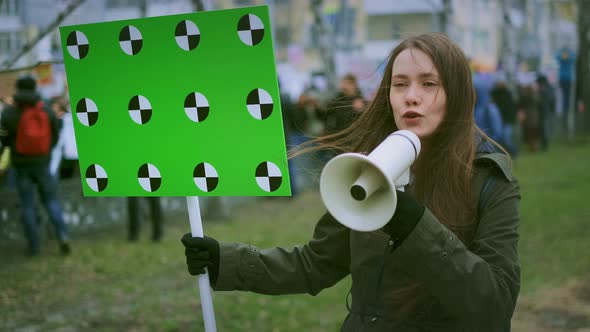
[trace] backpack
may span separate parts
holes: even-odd
[[[50,151],[52,135],[49,115],[43,108],[43,102],[39,101],[35,106],[28,106],[24,108],[18,124],[15,147],[18,154],[29,156],[35,156],[48,155]]]

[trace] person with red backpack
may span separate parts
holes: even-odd
[[[22,206],[24,232],[28,242],[27,255],[32,256],[38,255],[40,251],[40,241],[38,228],[35,190],[37,189],[41,197],[43,204],[56,231],[60,253],[66,255],[70,253],[69,234],[63,215],[57,192],[56,182],[49,172],[49,167],[51,148],[57,142],[60,126],[58,120],[52,112],[45,108],[40,96],[37,92],[35,79],[29,76],[25,76],[18,79],[16,83],[16,93],[14,97],[14,106],[4,110],[0,125],[1,154],[5,147],[10,147],[12,165],[16,171],[17,177],[17,190],[19,194]]]

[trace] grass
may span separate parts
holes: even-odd
[[[590,234],[590,207],[588,200],[590,193],[590,145],[575,143],[570,145],[561,144],[553,147],[548,153],[526,154],[517,160],[515,173],[519,180],[521,187],[522,200],[521,205],[520,252],[522,268],[522,292],[526,294],[551,285],[556,285],[573,276],[579,276],[590,273],[590,260],[586,259]]]
[[[196,278],[189,276],[185,269],[183,248],[178,239],[189,230],[187,215],[168,215],[164,241],[157,244],[149,242],[148,227],[144,227],[143,240],[134,244],[127,243],[124,224],[93,234],[81,234],[74,239],[72,256],[65,258],[59,256],[54,242],[47,242],[41,257],[26,259],[20,256],[20,248],[9,248],[0,253],[0,330],[23,331],[71,331],[86,330],[109,331],[182,331],[203,329]],[[522,196],[521,212],[522,216],[520,250],[522,269],[522,294],[529,294],[541,289],[561,284],[564,280],[590,274],[590,260],[585,258],[590,234],[590,208],[586,202],[590,193],[590,146],[586,144],[554,145],[548,153],[522,154],[514,167],[520,183]],[[308,295],[265,296],[244,292],[219,292],[213,294],[218,331],[337,331],[346,314],[345,299],[350,283],[349,278],[313,297]],[[278,244],[287,247],[309,240],[316,221],[324,211],[318,192],[308,192],[294,199],[261,199],[254,205],[235,208],[231,222],[204,222],[205,234],[227,241],[248,242],[263,248]]]

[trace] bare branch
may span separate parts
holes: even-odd
[[[3,69],[10,69],[22,56],[26,54],[38,44],[43,38],[57,27],[78,7],[86,0],[74,0],[60,13],[59,13],[55,20],[50,24],[44,30],[40,32],[38,36],[34,39],[25,44],[20,51],[11,58],[7,59],[3,64]]]

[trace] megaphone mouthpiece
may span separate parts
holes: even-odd
[[[367,196],[366,190],[361,186],[356,184],[352,186],[350,190],[351,195],[355,200],[359,201],[363,201]]]

